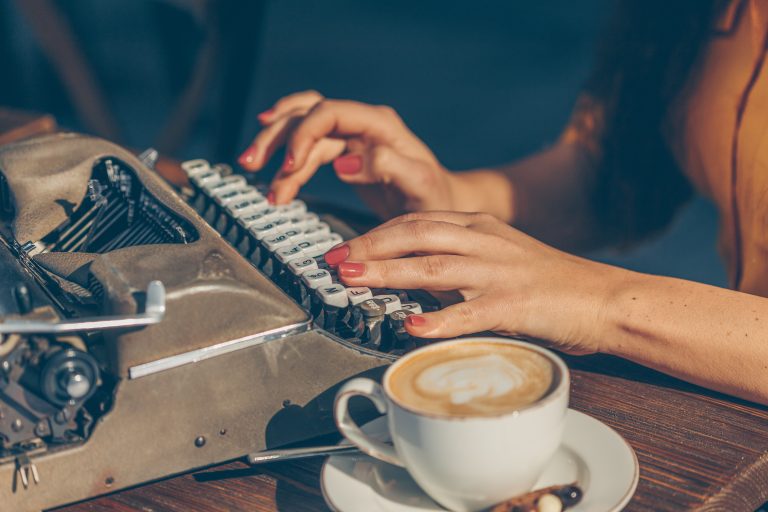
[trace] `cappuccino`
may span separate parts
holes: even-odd
[[[489,342],[454,343],[443,347],[438,344],[418,352],[394,369],[384,385],[394,400],[414,412],[454,417],[495,416],[523,408],[543,398],[553,386],[557,367],[544,355],[519,345]]]

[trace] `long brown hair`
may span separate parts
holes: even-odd
[[[599,136],[601,158],[593,202],[599,221],[619,239],[628,241],[657,230],[667,224],[675,212],[692,194],[691,186],[678,168],[662,136],[661,128],[669,106],[681,90],[706,42],[712,33],[716,18],[730,2],[724,0],[626,0],[618,2],[616,12],[599,48],[597,63],[586,86],[586,93],[595,98],[603,107],[603,129]]]

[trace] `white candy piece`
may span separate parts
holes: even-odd
[[[552,494],[545,494],[538,498],[536,504],[536,508],[537,512],[562,512],[563,508],[561,500],[556,496]]]
[[[308,287],[315,290],[321,286],[329,286],[333,284],[331,275],[327,270],[321,269],[316,270],[309,270],[301,274],[301,278]]]
[[[289,270],[295,275],[300,275],[306,271],[318,269],[317,263],[315,259],[310,257],[305,257],[307,258],[291,260],[288,264]]]
[[[335,284],[331,286],[324,286],[317,289],[317,293],[321,300],[327,305],[342,308],[348,307],[349,299],[344,286],[339,284]]]
[[[386,304],[385,314],[389,314],[402,309],[400,300],[398,296],[393,294],[387,294],[383,295],[377,295],[372,298],[379,299]]]
[[[370,289],[366,287],[352,287],[347,289],[347,293],[349,300],[352,305],[356,305],[374,297]]]

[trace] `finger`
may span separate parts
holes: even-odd
[[[269,109],[256,116],[261,124],[267,125],[272,123],[289,112],[296,110],[300,110],[306,112],[319,102],[323,100],[323,96],[319,92],[312,90],[307,90],[285,96],[280,99]]]
[[[344,140],[332,139],[322,139],[313,149],[303,168],[289,173],[281,171],[277,174],[271,185],[271,190],[274,194],[274,200],[276,204],[284,204],[296,197],[300,188],[308,182],[311,177],[315,174],[320,166],[331,161],[337,156],[344,151],[345,145]]]
[[[493,300],[485,296],[456,304],[435,312],[408,316],[405,323],[407,331],[413,336],[424,338],[451,338],[467,334],[472,334],[480,332],[497,330],[500,322],[494,313]]]
[[[296,109],[292,114],[284,116],[260,131],[251,144],[238,159],[240,166],[249,171],[253,171],[260,170],[268,161],[279,147],[285,144],[288,135],[300,122],[302,113]]]
[[[328,136],[347,137],[358,137],[362,136],[374,143],[385,143],[392,140],[395,131],[402,127],[402,123],[394,112],[387,107],[374,106],[351,101],[333,100],[324,100],[316,105],[306,116],[303,121],[291,135],[287,145],[288,154],[285,165],[286,169],[302,167],[312,146],[320,139]]]
[[[433,254],[476,255],[485,250],[492,250],[491,242],[495,241],[495,237],[480,233],[476,233],[455,224],[431,221],[416,221],[403,223],[386,228],[373,231],[346,242],[342,251],[335,252],[330,256],[333,261],[341,252],[346,252],[346,259],[328,262],[335,265],[344,260],[355,261],[385,260],[416,253]]]
[[[489,217],[493,219],[493,217],[489,215],[481,213],[469,213],[449,211],[424,211],[422,212],[415,212],[402,215],[394,218],[372,229],[369,233],[410,222],[418,222],[422,221],[429,222],[438,222],[449,223],[464,227],[468,227],[479,222],[480,220]]]
[[[426,290],[441,291],[457,290],[470,287],[477,272],[482,271],[476,266],[472,267],[473,275],[469,276],[467,270],[469,262],[465,256],[445,255],[432,255],[427,256],[377,261],[347,261],[340,263],[337,270],[342,281],[349,286],[363,286],[375,288],[420,289]]]

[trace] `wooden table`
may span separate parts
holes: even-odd
[[[768,499],[768,408],[740,401],[699,388],[625,361],[604,356],[566,357],[572,372],[572,407],[599,419],[617,430],[635,448],[640,464],[640,480],[637,490],[626,511],[680,511],[684,510],[753,511]],[[273,464],[254,469],[238,462],[170,479],[65,508],[61,512],[128,511],[314,511],[327,510],[319,489],[320,459]]]
[[[635,448],[640,464],[640,481],[636,493],[626,510],[635,511],[725,510],[752,512],[768,499],[768,409],[705,390],[622,360],[604,356],[566,357],[573,374],[571,406],[604,422],[618,431]],[[61,512],[112,511],[138,512],[183,511],[310,511],[327,510],[319,489],[320,459],[288,463],[277,463],[255,469],[236,462],[176,477],[60,509]]]

